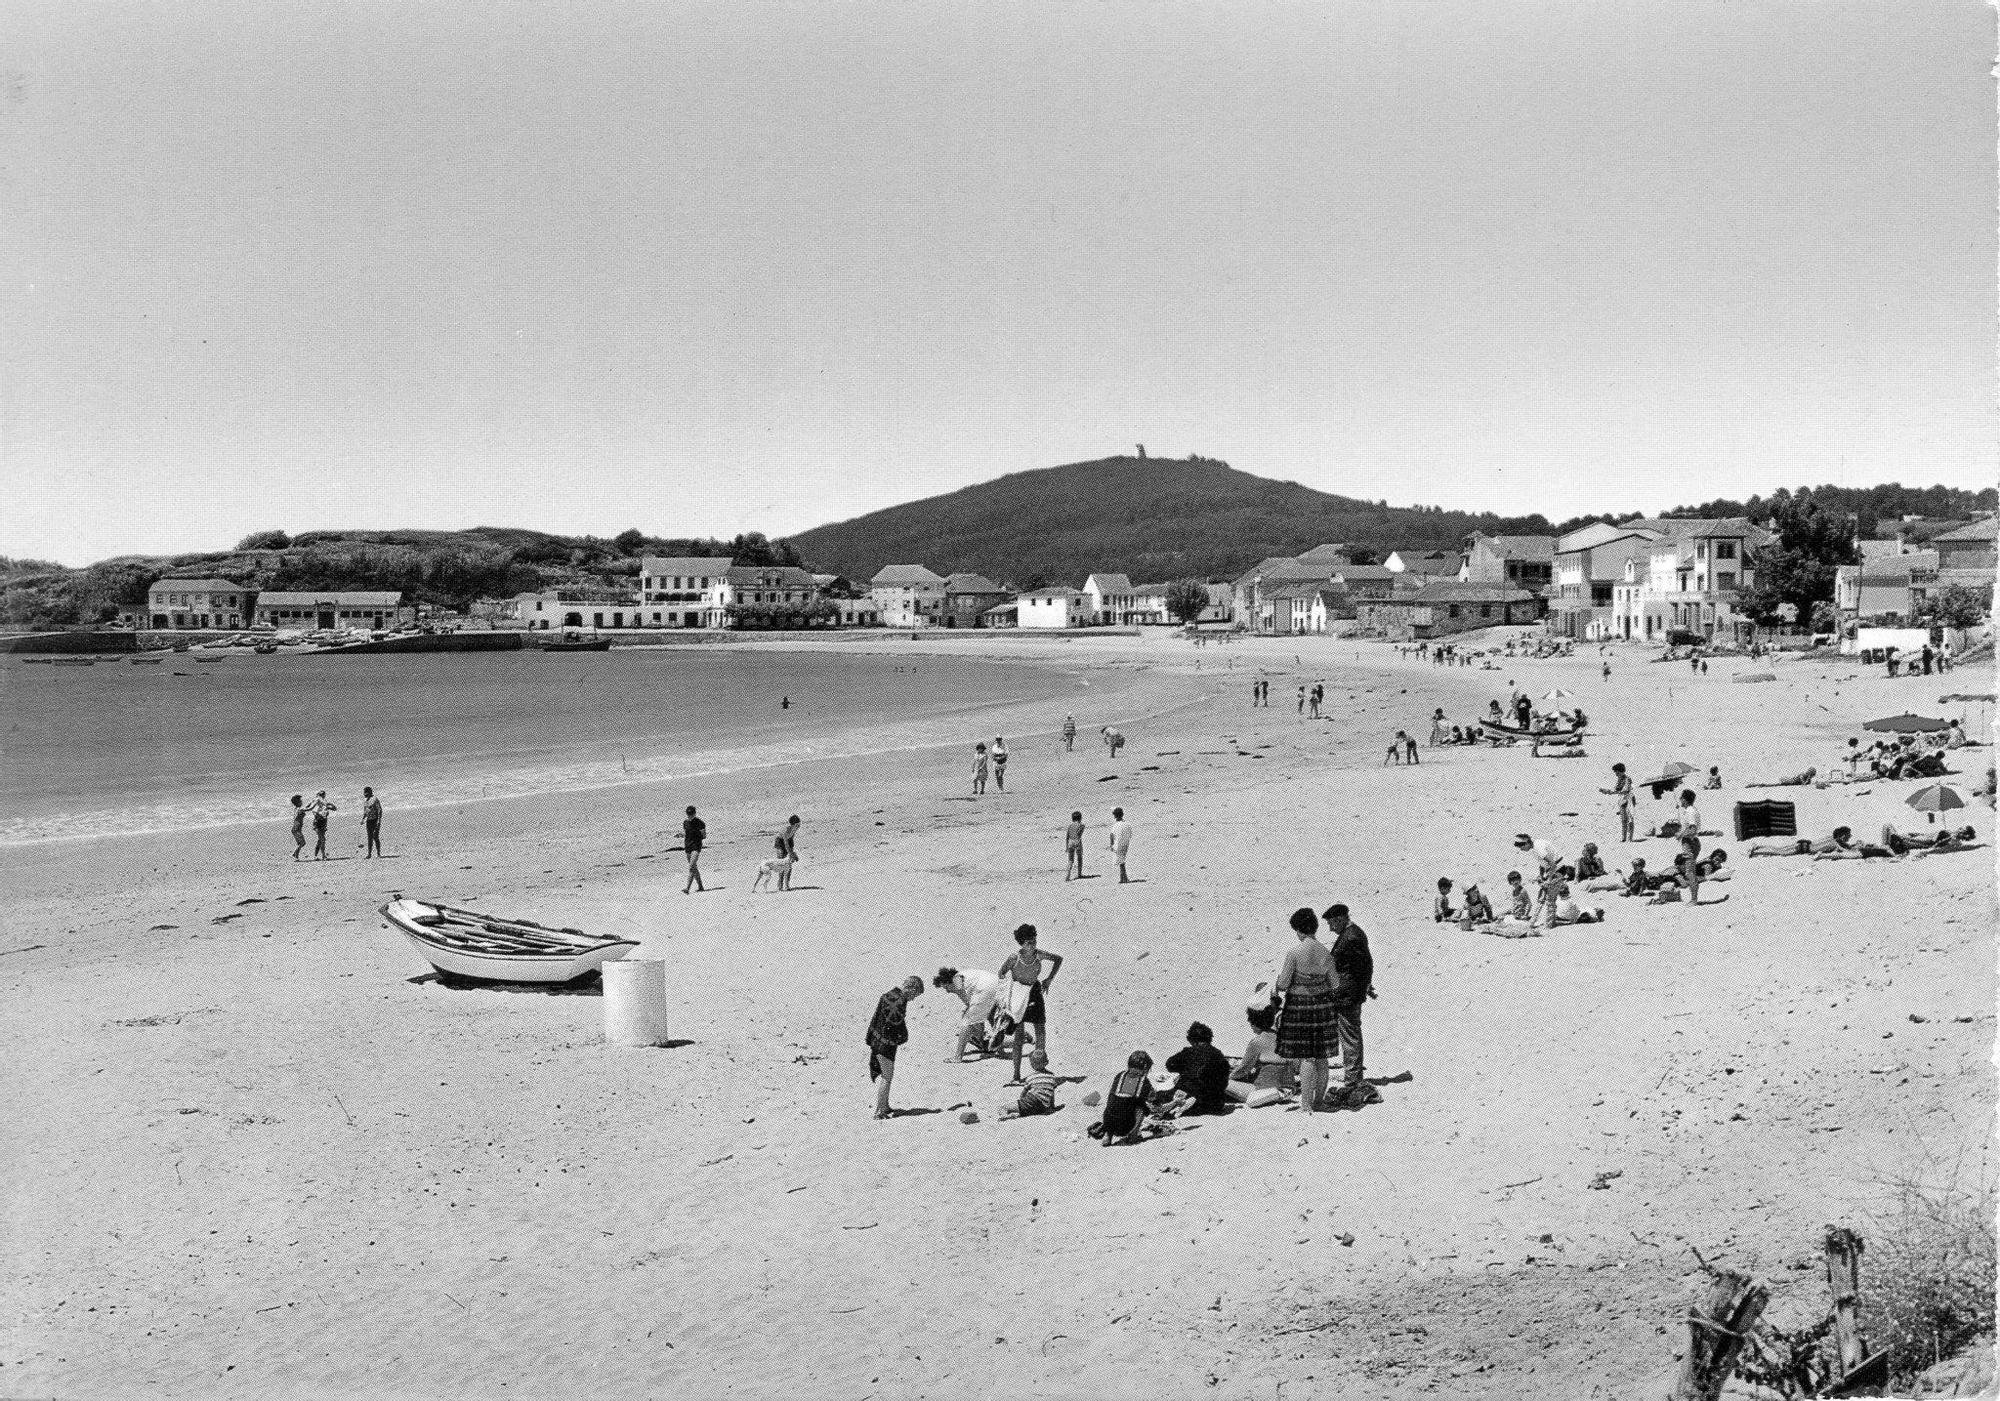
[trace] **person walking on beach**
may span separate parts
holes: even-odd
[[[294,794],[290,800],[292,808],[291,833],[295,843],[295,847],[292,859],[297,862],[305,846],[305,835],[304,828],[306,813],[302,795]]]
[[[1066,851],[1066,881],[1083,878],[1083,858],[1085,825],[1080,811],[1073,811],[1065,833]]]
[[[1108,847],[1114,852],[1119,874],[1119,883],[1130,883],[1126,871],[1126,862],[1133,835],[1132,825],[1126,821],[1122,807],[1113,808],[1113,821],[1109,830]]]
[[[366,843],[364,860],[381,856],[380,828],[382,819],[382,805],[370,786],[363,786],[363,815]]]
[[[1073,715],[1066,715],[1061,730],[1066,752],[1072,752],[1077,730]]]
[[[1327,926],[1333,933],[1330,961],[1334,977],[1333,1019],[1341,1053],[1343,1070],[1342,1096],[1351,1106],[1365,1090],[1363,1063],[1362,1004],[1373,995],[1373,962],[1365,931],[1350,921],[1348,906],[1336,903],[1324,912]]]
[[[1623,762],[1613,764],[1614,786],[1607,789],[1600,789],[1600,793],[1614,796],[1621,834],[1620,841],[1627,842],[1634,840],[1636,792]]]
[[[787,825],[777,837],[777,848],[780,855],[788,862],[778,873],[778,889],[789,891],[793,864],[799,859],[796,847],[796,837],[801,824],[799,816],[795,814],[789,817]]]
[[[688,872],[683,891],[684,895],[694,890],[705,890],[699,867],[699,860],[705,842],[706,824],[698,815],[695,805],[688,805],[686,809],[683,825],[683,845]]]
[[[1064,961],[1061,955],[1039,949],[1036,926],[1022,923],[1014,932],[1018,949],[1000,966],[999,975],[1003,985],[1024,986],[1029,989],[1025,1005],[1015,1020],[1013,1046],[1013,1078],[1009,1084],[1022,1084],[1021,1067],[1024,1033],[1029,1026],[1034,1029],[1036,1048],[1045,1053],[1049,1050],[1045,996]],[[1046,977],[1042,972],[1045,962],[1047,966]]]
[[[1110,750],[1110,757],[1115,760],[1119,751],[1125,743],[1125,736],[1118,730],[1108,725],[1101,728],[1101,737]]]
[[[997,791],[1005,792],[1005,774],[1008,754],[1002,737],[997,736],[990,751],[994,784]]]
[[[972,790],[974,797],[984,794],[988,772],[988,754],[984,742],[975,744],[975,756],[973,769]]]
[[[909,1004],[922,994],[924,985],[920,977],[913,975],[880,996],[866,1033],[866,1040],[870,1053],[870,1076],[877,1084],[875,1119],[880,1120],[893,1117],[889,1104],[898,1048],[908,1041],[906,1017]]]
[[[324,790],[319,790],[311,807],[312,820],[315,837],[314,860],[328,860],[326,844],[330,812],[337,811],[337,806],[329,801]]]
[[[1298,689],[1297,711],[1300,716],[1304,714],[1307,696],[1307,688],[1302,684]]]

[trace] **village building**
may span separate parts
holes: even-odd
[[[731,592],[730,573],[736,566],[730,557],[645,557],[641,561],[638,600],[645,612],[647,627],[721,629],[728,625],[727,609]]]
[[[245,627],[254,614],[252,605],[256,595],[242,585],[223,579],[175,578],[157,579],[148,589],[147,615],[150,626],[155,629],[239,629]]]
[[[1457,578],[1462,582],[1499,585],[1536,592],[1548,589],[1553,582],[1556,538],[1548,535],[1492,535],[1476,532],[1465,538]]]
[[[508,601],[507,619],[531,631],[574,629],[638,628],[644,625],[638,593],[584,588],[558,588],[520,594]]]
[[[1462,568],[1463,560],[1460,553],[1437,550],[1423,551],[1414,550],[1394,550],[1383,562],[1384,566],[1393,572],[1425,579],[1456,578]]]
[[[1654,544],[1663,536],[1659,530],[1595,523],[1559,537],[1553,544],[1553,574],[1549,594],[1548,625],[1553,632],[1578,640],[1640,635],[1626,630],[1640,614],[1636,603],[1619,601],[1619,587],[1635,588],[1627,576],[1627,565],[1637,560],[1641,571],[1647,569]]]
[[[1064,629],[1090,626],[1095,620],[1095,602],[1089,594],[1071,588],[1050,588],[1022,593],[1016,597],[1017,625],[1023,629]]]
[[[1008,602],[1012,594],[1004,586],[977,573],[955,572],[945,577],[940,618],[943,626],[954,628],[977,628],[989,626],[984,620],[987,612]]]
[[[1537,593],[1500,584],[1476,584],[1436,579],[1415,592],[1388,599],[1365,601],[1356,606],[1359,629],[1395,640],[1431,639],[1485,627],[1531,623],[1541,617],[1543,604]]]
[[[1091,573],[1085,581],[1082,591],[1090,597],[1095,622],[1106,625],[1128,623],[1135,602],[1132,582],[1125,573]]]
[[[1290,584],[1327,582],[1337,569],[1351,562],[1352,546],[1328,543],[1317,546],[1298,556],[1265,558],[1240,575],[1231,584],[1230,614],[1239,627],[1255,632],[1268,611],[1262,606],[1264,592]]]
[[[918,564],[896,564],[883,567],[870,581],[870,592],[885,626],[908,628],[938,624],[944,610],[945,578]]]
[[[857,598],[826,597],[825,601],[833,605],[837,611],[837,622],[840,627],[875,627],[880,625],[880,612],[872,597],[865,595]]]
[[[1756,626],[1743,608],[1747,594],[1755,586],[1755,553],[1773,538],[1769,532],[1740,517],[1724,519],[1661,518],[1636,520],[1627,526],[1651,537],[1643,552],[1631,552],[1614,587],[1612,608],[1601,630],[1570,635],[1590,638],[1615,637],[1636,640],[1664,640],[1671,634],[1685,634],[1705,639],[1743,640]]]
[[[383,630],[414,621],[416,610],[403,604],[403,594],[395,591],[266,591],[257,596],[254,619],[257,625],[288,629],[328,630],[347,629]]]
[[[2000,553],[1996,551],[1996,520],[1989,518],[1934,535],[1928,544],[1937,552],[1940,577],[1944,582],[1965,584],[1992,583]]]

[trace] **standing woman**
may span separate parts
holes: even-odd
[[[1299,1063],[1302,1108],[1309,1114],[1319,1109],[1328,1083],[1328,1056],[1334,1033],[1334,980],[1331,954],[1318,940],[1319,918],[1310,908],[1299,908],[1288,921],[1298,940],[1286,953],[1274,987],[1284,1000],[1278,1034],[1277,1056]]]
[[[305,835],[304,826],[306,815],[302,795],[295,794],[291,798],[292,813],[291,834],[296,844],[292,859],[297,862],[305,846]]]
[[[972,792],[975,797],[981,795],[985,792],[988,770],[988,754],[984,742],[975,744],[975,754],[973,770]]]
[[[997,791],[1005,792],[1005,774],[1008,757],[1003,738],[997,736],[990,749],[994,785]]]
[[[1634,840],[1636,794],[1625,765],[1621,762],[1613,764],[1614,787],[1599,792],[1615,797],[1622,841],[1628,842]]]

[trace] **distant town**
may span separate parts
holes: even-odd
[[[1080,587],[1019,588],[974,572],[940,573],[924,562],[890,563],[862,582],[790,565],[745,565],[728,556],[643,556],[634,588],[558,587],[475,601],[463,611],[416,604],[398,590],[254,591],[223,578],[163,576],[151,582],[144,603],[119,608],[119,627],[163,632],[377,633],[417,629],[482,629],[628,637],[689,630],[964,629],[1216,628],[1270,636],[1346,633],[1400,640],[1428,639],[1494,625],[1542,623],[1552,634],[1575,640],[1746,642],[1761,628],[1851,634],[1855,626],[1974,621],[1988,610],[1996,571],[1996,521],[1910,518],[1879,522],[1872,537],[1851,541],[1854,563],[1833,567],[1832,596],[1808,608],[1779,604],[1777,619],[1758,572],[1785,544],[1781,532],[1743,518],[1639,517],[1620,523],[1599,522],[1559,535],[1468,535],[1459,550],[1393,550],[1378,564],[1366,552],[1337,542],[1251,563],[1233,578],[1136,583],[1121,572],[1091,572]]]

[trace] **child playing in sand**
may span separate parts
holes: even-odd
[[[1038,1047],[1028,1056],[1030,1072],[1015,1103],[1001,1109],[1001,1118],[1006,1119],[1053,1114],[1059,1106],[1055,1103],[1060,1080],[1049,1070],[1049,1062],[1046,1053]]]
[[[1465,905],[1461,918],[1461,925],[1468,928],[1477,923],[1492,923],[1496,918],[1494,908],[1475,883],[1467,882],[1464,892]]]
[[[1146,1118],[1149,1094],[1149,1074],[1153,1063],[1149,1053],[1137,1049],[1128,1058],[1127,1067],[1115,1077],[1107,1094],[1100,1122],[1090,1128],[1091,1136],[1098,1138],[1102,1147],[1137,1142]]]
[[[1508,917],[1525,921],[1531,921],[1533,913],[1533,902],[1523,882],[1523,878],[1519,870],[1510,870],[1507,875],[1509,902]]]
[[[1405,754],[1405,764],[1416,765],[1420,763],[1418,743],[1413,736],[1403,731],[1398,731],[1403,743]]]
[[[1448,878],[1440,877],[1437,882],[1438,893],[1434,901],[1433,914],[1434,922],[1443,922],[1457,918],[1451,904],[1452,881]]]
[[[1080,811],[1073,811],[1065,832],[1066,854],[1066,881],[1083,878],[1083,844],[1085,825]]]
[[[1703,786],[1707,790],[1715,791],[1721,789],[1723,785],[1718,766],[1711,766],[1708,772],[1707,778]]]
[[[1385,756],[1384,765],[1401,764],[1406,736],[1404,731],[1398,730],[1388,745]]]

